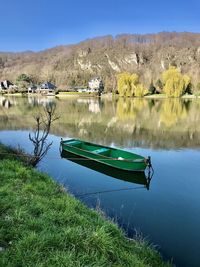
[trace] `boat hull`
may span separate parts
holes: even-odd
[[[112,148],[91,143],[75,139],[69,139],[71,140],[61,141],[61,146],[62,150],[69,152],[77,156],[77,160],[80,157],[85,158],[85,160],[92,160],[108,166],[110,166],[114,168],[126,171],[132,171],[136,172],[144,171],[148,164],[147,159],[139,155],[129,152],[114,148]]]

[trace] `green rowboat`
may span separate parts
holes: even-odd
[[[147,166],[151,166],[150,157],[146,158],[136,154],[115,148],[108,147],[76,139],[64,140],[61,139],[60,143],[62,150],[72,153],[77,156],[77,159],[81,157],[87,160],[92,160],[112,167],[118,169],[128,171],[144,171]]]

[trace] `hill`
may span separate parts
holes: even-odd
[[[200,34],[185,32],[181,33],[171,32],[162,32],[157,34],[123,34],[115,36],[106,36],[89,39],[74,45],[60,46],[38,52],[8,53],[0,52],[0,80],[4,79],[8,79],[15,82],[18,75],[25,73],[32,76],[33,80],[37,82],[48,80],[55,83],[60,88],[64,88],[75,85],[87,85],[89,79],[94,76],[102,76],[107,90],[111,90],[116,87],[116,74],[120,72],[126,71],[138,73],[142,82],[148,86],[151,81],[155,82],[160,78],[160,74],[170,65],[174,65],[181,69],[184,73],[188,73],[191,76],[193,85],[196,86],[200,79]]]

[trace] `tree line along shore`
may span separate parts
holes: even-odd
[[[32,266],[33,262],[35,266],[65,266],[69,267],[80,266],[146,266],[158,266],[168,267],[173,265],[163,261],[160,254],[153,246],[148,244],[144,239],[128,239],[122,230],[115,224],[107,219],[100,213],[87,207],[68,193],[63,187],[59,185],[50,177],[25,164],[25,160],[19,157],[13,149],[0,145],[0,178],[1,184],[0,193],[1,205],[0,228],[0,266]]]
[[[123,97],[181,97],[185,96],[190,97],[200,97],[200,82],[195,86],[192,84],[190,76],[186,74],[182,74],[180,70],[174,66],[170,66],[169,68],[162,73],[160,78],[155,82],[151,81],[151,82],[148,88],[142,83],[139,75],[135,73],[126,72],[120,73],[116,75],[116,88],[113,88],[112,93]],[[1,93],[12,93],[10,94],[19,93],[38,93],[46,95],[57,95],[55,94],[65,95],[78,94],[76,95],[87,94],[100,95],[103,93],[108,93],[108,89],[104,88],[103,80],[99,77],[92,79],[88,82],[90,88],[85,88],[80,86],[76,86],[68,88],[62,89],[57,88],[55,85],[48,81],[40,85],[40,87],[34,85],[32,77],[25,74],[20,74],[17,79],[15,85],[7,81],[8,87],[0,90]]]

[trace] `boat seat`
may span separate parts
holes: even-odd
[[[100,148],[91,152],[98,154],[105,152],[109,150],[108,148]]]
[[[68,145],[77,145],[81,144],[81,142],[77,140],[73,140],[66,143]]]

